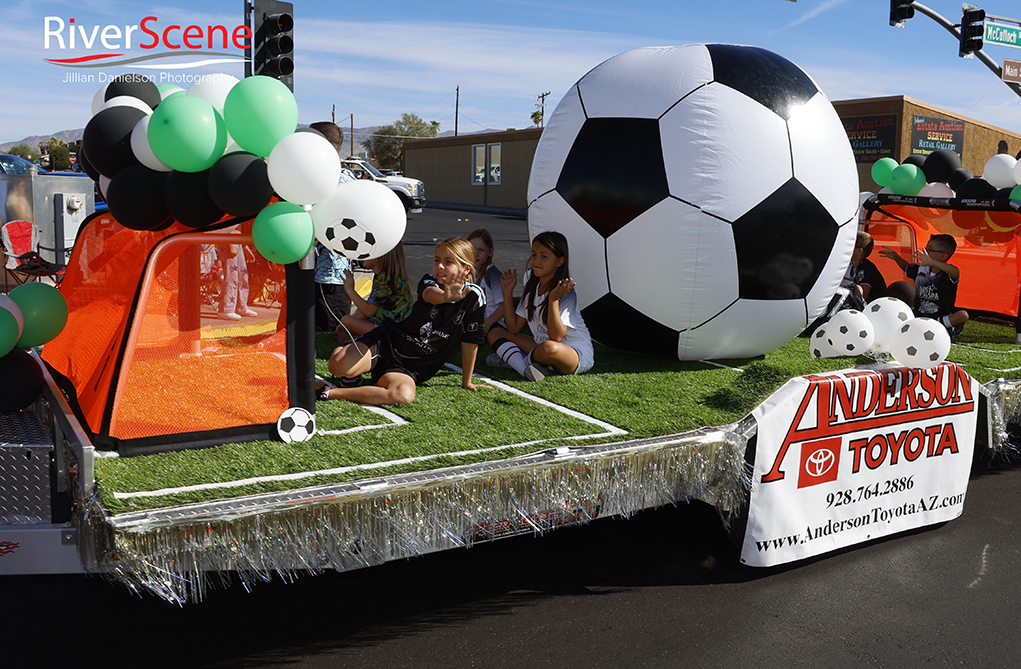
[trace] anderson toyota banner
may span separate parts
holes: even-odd
[[[978,385],[960,366],[944,363],[930,369],[853,370],[792,379],[752,412],[757,422],[757,441],[748,522],[742,550],[741,562],[754,566],[770,566],[790,562],[899,532],[956,518],[962,513],[972,461],[978,403]]]

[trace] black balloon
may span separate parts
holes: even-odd
[[[175,171],[169,173],[164,186],[163,195],[164,203],[171,216],[183,225],[193,228],[206,227],[222,218],[224,213],[215,203],[209,194],[208,182],[210,169],[201,172],[191,173]]]
[[[984,179],[973,177],[960,184],[956,191],[956,197],[959,199],[987,199],[993,197],[997,189]]]
[[[22,349],[16,348],[0,359],[0,379],[5,379],[4,383],[0,383],[0,413],[15,412],[29,407],[38,397],[42,391],[44,384],[42,371],[39,365],[28,352]]]
[[[964,168],[957,168],[948,175],[946,181],[950,188],[956,192],[961,184],[968,180],[973,178],[973,174],[968,170]]]
[[[127,96],[137,98],[154,110],[161,101],[161,95],[157,87],[150,79],[138,74],[125,74],[117,77],[108,83],[104,99],[108,101],[114,97],[121,96]]]
[[[940,182],[946,182],[950,174],[961,167],[961,158],[954,152],[947,149],[938,149],[925,158],[922,168],[926,176],[927,182],[931,183]]]
[[[100,174],[90,162],[85,151],[84,146],[83,146],[78,150],[77,161],[80,169],[94,181],[98,182]]]
[[[118,223],[128,228],[141,231],[155,229],[167,221],[170,215],[164,203],[163,190],[168,173],[155,171],[140,165],[133,165],[122,170],[111,179],[106,191],[106,199],[110,212]]]
[[[89,157],[89,162],[100,173],[111,178],[126,167],[139,164],[131,149],[130,142],[131,133],[138,121],[146,115],[142,110],[126,106],[116,106],[100,111],[90,120],[84,130],[82,144]]]
[[[1013,191],[1013,187],[1007,187],[996,190],[992,197],[995,199],[1010,199],[1011,192]]]
[[[212,199],[219,208],[233,216],[248,217],[257,215],[259,211],[268,204],[273,194],[273,189],[268,179],[266,162],[261,158],[246,152],[233,152],[220,158],[209,171],[208,191]]]
[[[926,156],[919,154],[910,154],[901,164],[907,164],[914,165],[920,169],[922,169],[926,159]]]

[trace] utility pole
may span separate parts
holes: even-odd
[[[539,111],[539,127],[544,127],[544,122],[545,100],[552,93],[549,91],[545,91],[547,92],[542,93],[537,96],[537,101],[536,106]]]
[[[353,112],[350,115],[350,131],[349,136],[350,156],[354,158],[354,152],[353,139],[354,135],[353,116]]]
[[[455,116],[455,132],[454,136],[457,137],[458,135],[458,124],[459,102],[459,85],[456,89]]]
[[[336,113],[335,115],[336,108],[335,103],[332,107],[331,114],[331,120],[335,125],[336,117]]]

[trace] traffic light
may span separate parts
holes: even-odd
[[[293,11],[293,3],[270,0],[253,0],[253,25],[252,56],[253,74],[274,77],[286,84],[293,93],[293,73],[294,69],[293,54],[294,49],[293,30],[294,26]]]
[[[971,57],[975,51],[981,50],[983,46],[985,11],[966,4],[962,14],[962,19],[960,29],[960,42],[959,57]]]
[[[890,0],[890,15],[889,22],[891,26],[895,27],[904,28],[906,20],[914,17],[914,8],[911,0]]]

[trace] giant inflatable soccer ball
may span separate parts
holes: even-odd
[[[614,347],[688,359],[747,357],[770,351],[798,335],[823,312],[841,280],[853,249],[858,201],[857,171],[851,149],[836,111],[807,74],[784,58],[756,47],[716,44],[635,49],[611,58],[585,75],[564,97],[550,118],[535,153],[528,190],[529,234],[555,229],[569,238],[571,274],[576,281],[581,311],[595,340]]]

